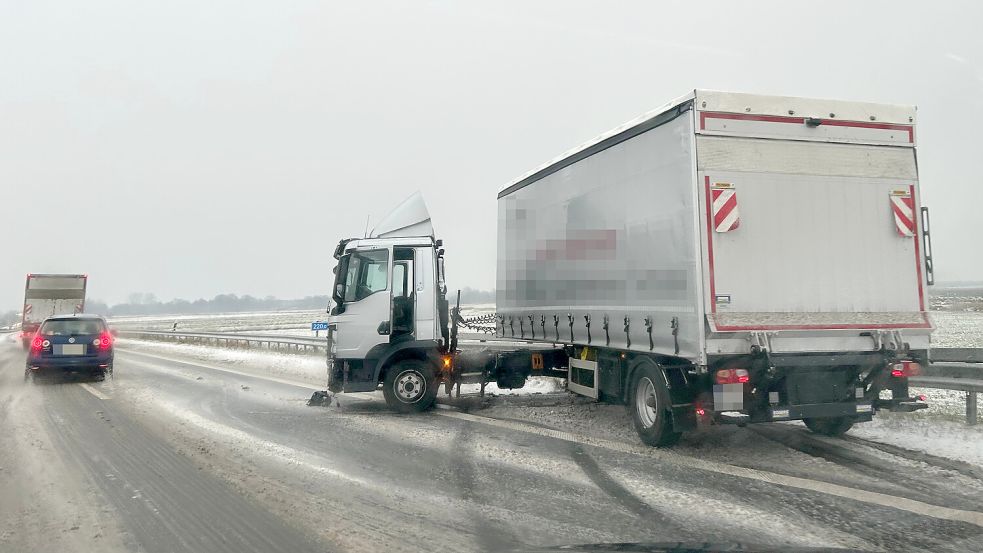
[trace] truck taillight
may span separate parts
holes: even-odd
[[[97,347],[101,350],[105,350],[109,348],[112,344],[112,337],[110,333],[104,332],[101,336],[93,341],[93,345]]]
[[[745,383],[749,382],[749,372],[745,369],[724,369],[716,372],[715,378],[717,384],[732,384]]]
[[[891,369],[891,377],[904,378],[917,376],[921,375],[921,366],[919,363],[912,361],[901,361],[901,362],[894,364]]]

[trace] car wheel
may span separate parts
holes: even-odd
[[[808,418],[804,419],[805,425],[813,432],[821,435],[833,437],[839,437],[846,433],[854,424],[854,419],[851,417],[833,417],[829,418]]]
[[[678,443],[682,433],[673,431],[670,415],[671,403],[663,372],[649,360],[642,360],[633,371],[631,384],[629,389],[628,404],[636,432],[645,444],[656,447],[668,447]]]
[[[386,401],[390,408],[402,413],[422,412],[432,407],[435,401],[437,393],[436,380],[433,369],[428,363],[415,359],[407,359],[398,362],[388,368],[384,381],[383,390]]]

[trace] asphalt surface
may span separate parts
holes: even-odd
[[[249,374],[240,366],[217,367],[187,358],[162,358],[131,349],[118,349],[114,381],[24,383],[23,353],[15,344],[3,343],[0,354],[0,551],[292,552],[319,551],[501,551],[575,543],[680,541],[838,547],[875,551],[983,551],[983,479],[977,467],[853,439],[840,440],[812,437],[797,424],[715,429],[667,452],[641,447],[630,435],[606,429],[605,410],[570,401],[551,406],[512,404],[464,413],[449,408],[414,416],[390,414],[378,394],[342,397],[340,406],[306,407],[310,385]]]

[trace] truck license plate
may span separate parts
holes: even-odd
[[[60,355],[85,355],[85,344],[63,344],[60,348]]]

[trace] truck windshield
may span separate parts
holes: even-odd
[[[376,292],[386,290],[388,282],[388,268],[389,254],[388,250],[381,249],[356,252],[352,254],[346,267],[344,263],[339,265],[342,274],[338,274],[338,282],[345,284],[341,298],[344,303],[356,302]]]
[[[45,321],[40,330],[41,334],[47,336],[93,335],[102,333],[105,329],[103,323],[99,320],[58,319]]]

